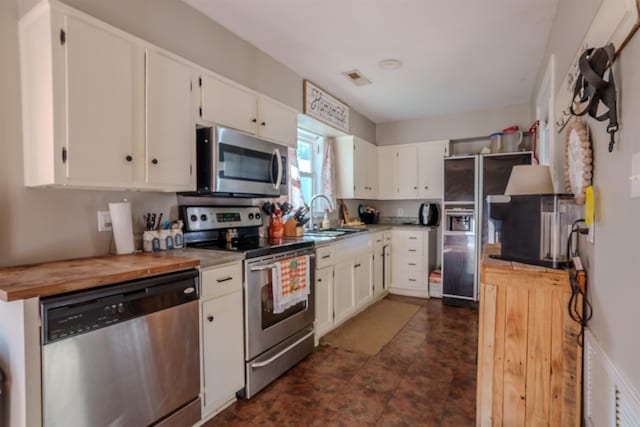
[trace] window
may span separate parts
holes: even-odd
[[[322,151],[323,138],[316,134],[298,128],[298,133],[297,150],[290,150],[290,158],[295,157],[296,162],[289,162],[290,166],[290,201],[296,207],[309,204],[313,195],[319,193],[320,181],[320,173],[322,166]]]

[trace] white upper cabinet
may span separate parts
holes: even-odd
[[[435,199],[442,198],[443,157],[448,156],[449,140],[444,140],[421,143],[382,146],[378,147],[378,181],[379,185],[378,194],[378,199]]]
[[[418,197],[418,171],[417,144],[406,144],[402,145],[398,145],[378,147],[379,188],[378,193],[380,199],[412,199]]]
[[[195,191],[195,127],[193,110],[192,83],[194,71],[189,65],[164,53],[151,50],[146,51],[146,109],[147,113],[146,126],[146,181],[151,187],[173,188],[177,191]]]
[[[132,189],[167,191],[195,191],[195,129],[196,119],[192,83],[194,68],[185,61],[124,32],[60,3],[40,2],[20,20],[21,60],[23,97],[25,186],[62,186],[71,188]]]
[[[419,197],[423,199],[440,199],[443,195],[443,157],[448,156],[449,140],[441,140],[439,141],[432,141],[418,144],[418,187]]]
[[[338,198],[363,199],[375,199],[378,195],[378,147],[362,139],[355,136],[345,136],[336,139],[336,155]]]
[[[136,162],[142,162],[138,141],[141,137],[142,102],[143,54],[137,44],[104,24],[51,10],[48,4],[42,3],[20,21],[21,60],[23,101],[25,184],[29,186],[53,185],[92,188],[117,188],[131,185],[135,178]]]
[[[219,124],[252,134],[257,134],[257,99],[258,95],[254,92],[241,86],[211,74],[203,74],[200,81],[201,85],[201,96],[200,117],[206,121]]]
[[[297,112],[293,109],[270,98],[261,95],[258,99],[258,135],[264,138],[293,147],[297,147]]]
[[[200,79],[201,91],[201,102],[199,114],[202,120],[236,129],[251,134],[282,144],[294,147],[297,145],[297,112],[293,109],[276,101],[221,77],[207,74],[203,74]]]

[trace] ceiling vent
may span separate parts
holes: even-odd
[[[366,85],[371,84],[371,81],[362,75],[362,74],[359,70],[356,69],[349,71],[341,73],[344,75],[357,86],[362,86]]]

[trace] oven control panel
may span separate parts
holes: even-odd
[[[263,214],[259,207],[248,206],[238,207],[205,206],[207,207],[182,207],[182,217],[188,231],[202,231],[231,228],[248,227],[258,227],[263,225]]]

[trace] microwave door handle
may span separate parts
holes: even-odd
[[[274,189],[279,189],[282,181],[283,171],[283,165],[280,151],[278,148],[274,149],[274,155],[276,156],[278,168],[277,177],[276,181],[274,185]]]

